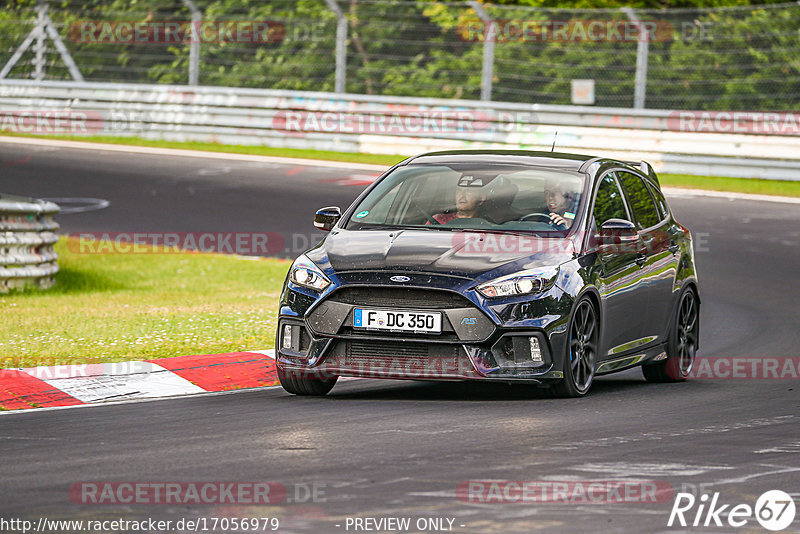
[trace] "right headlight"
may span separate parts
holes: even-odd
[[[559,267],[553,267],[551,268],[541,268],[517,272],[485,283],[476,288],[479,293],[485,297],[489,298],[510,297],[529,294],[534,294],[542,292],[552,287],[559,272]]]
[[[289,279],[295,284],[318,291],[322,291],[330,285],[331,283],[325,274],[305,255],[301,255],[294,262],[290,270]]]

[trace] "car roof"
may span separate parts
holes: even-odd
[[[577,171],[589,160],[598,160],[595,156],[553,152],[514,150],[451,150],[425,153],[406,160],[403,164],[437,164],[460,163],[515,164],[546,167]]]
[[[608,168],[621,167],[636,171],[648,177],[656,186],[661,187],[658,178],[651,165],[644,161],[626,161],[605,157],[569,153],[519,150],[451,150],[431,152],[409,158],[397,165],[436,164],[444,165],[457,163],[494,164],[508,164],[525,165],[578,172],[587,172],[592,176],[596,178],[598,174]]]

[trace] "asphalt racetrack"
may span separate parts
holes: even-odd
[[[597,379],[589,396],[578,400],[554,400],[533,389],[502,385],[356,380],[340,382],[327,398],[298,398],[275,388],[143,402],[0,415],[0,517],[71,519],[108,518],[279,517],[279,532],[349,532],[347,518],[409,517],[453,519],[451,532],[666,532],[674,495],[657,502],[472,503],[456,490],[467,481],[597,481],[646,480],[697,495],[719,493],[719,503],[752,505],[765,490],[782,489],[800,501],[800,379],[769,380],[751,379],[692,380],[681,384],[647,384],[636,369]],[[348,169],[5,144],[0,141],[0,192],[52,198],[84,197],[108,200],[108,208],[60,215],[63,232],[274,232],[284,237],[287,257],[315,236],[312,213],[321,206],[347,206],[374,173]],[[678,220],[695,233],[702,302],[700,357],[800,357],[800,204],[680,195],[668,198]],[[148,505],[78,505],[69,499],[69,487],[81,481],[278,481],[288,488],[287,501],[270,506]],[[692,528],[687,531],[732,532],[726,522],[725,527]],[[306,498],[303,489],[315,485],[317,499]],[[752,517],[743,532],[761,529]]]

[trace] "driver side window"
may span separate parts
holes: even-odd
[[[598,186],[593,213],[598,228],[608,220],[613,218],[622,219],[628,219],[628,217],[621,192],[612,174],[607,174],[600,182]]]

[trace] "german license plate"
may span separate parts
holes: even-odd
[[[354,308],[353,324],[354,328],[360,329],[382,331],[391,331],[425,333],[442,333],[442,320],[440,312],[393,311],[385,310]]]

